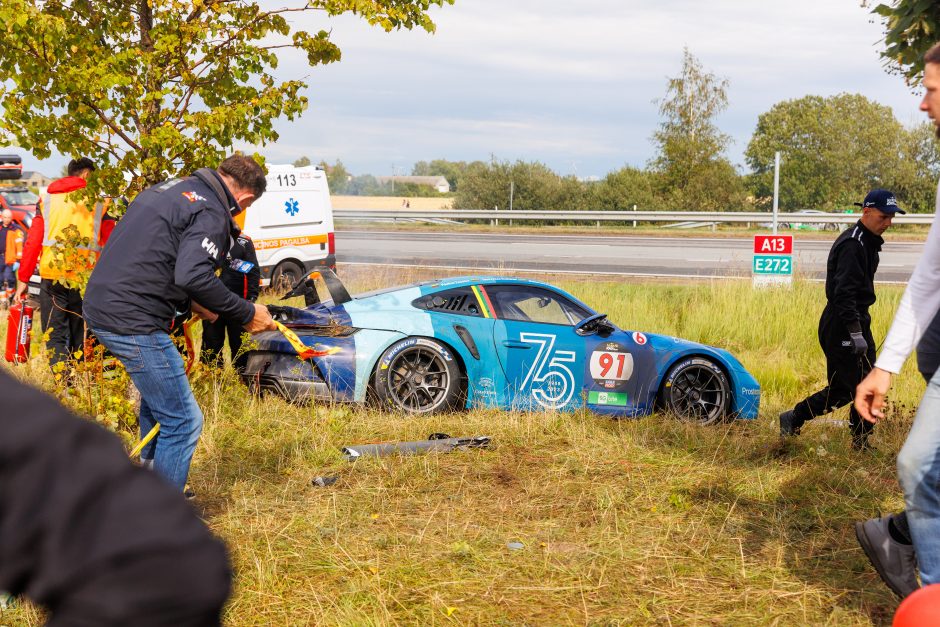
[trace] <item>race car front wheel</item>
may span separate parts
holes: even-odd
[[[703,357],[695,357],[682,360],[671,367],[665,378],[660,395],[661,404],[664,409],[681,419],[696,422],[704,425],[713,424],[723,419],[727,412],[731,397],[730,385],[727,377],[720,367],[711,360]]]
[[[415,414],[428,414],[451,410],[456,407],[461,396],[461,370],[452,351],[438,341],[429,338],[409,337],[394,343],[383,354],[379,360],[374,377],[375,394],[382,404],[392,408]]]

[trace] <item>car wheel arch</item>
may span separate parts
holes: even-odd
[[[662,397],[666,381],[667,375],[676,365],[685,360],[698,358],[707,360],[715,364],[724,375],[728,382],[729,386],[729,398],[726,409],[726,417],[731,416],[736,405],[737,395],[734,384],[734,379],[728,367],[720,357],[706,352],[693,350],[679,355],[667,362],[662,369],[660,377],[656,387],[656,394],[654,400],[654,405],[658,411],[662,409]]]
[[[442,345],[454,355],[460,374],[461,393],[465,399],[469,393],[468,372],[466,361],[460,351],[456,349],[452,343],[444,339],[425,335],[412,335],[402,334],[390,341],[379,350],[377,350],[374,360],[371,364],[369,370],[368,384],[366,390],[366,400],[374,401],[377,397],[375,386],[377,370],[383,354],[394,344],[405,339],[414,338],[432,340]]]

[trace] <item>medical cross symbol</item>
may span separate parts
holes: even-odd
[[[291,198],[285,202],[285,210],[289,215],[294,216],[299,212],[299,202]]]

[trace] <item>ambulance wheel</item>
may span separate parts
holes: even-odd
[[[727,377],[722,369],[711,360],[703,357],[692,357],[681,361],[670,368],[665,378],[660,394],[660,403],[663,409],[683,420],[704,425],[714,424],[724,419],[731,400],[731,388]]]
[[[381,405],[411,414],[430,414],[452,410],[457,406],[462,395],[461,370],[453,351],[434,339],[419,337],[408,337],[390,346],[379,359],[374,377],[374,393]]]
[[[296,262],[291,260],[285,260],[277,265],[272,273],[271,286],[277,290],[284,290],[289,289],[303,276],[304,272],[303,268]]]

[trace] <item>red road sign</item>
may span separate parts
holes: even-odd
[[[788,255],[792,254],[793,244],[793,235],[754,235],[754,254],[769,254]]]

